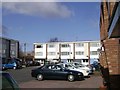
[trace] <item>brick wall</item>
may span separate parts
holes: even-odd
[[[103,50],[100,56],[100,60],[101,64],[104,68],[107,68],[108,67],[110,75],[111,74],[120,74],[120,39],[118,38],[108,38],[108,28],[110,23],[110,19],[112,15],[114,6],[115,4],[115,2],[108,2],[110,3],[106,2],[102,2],[101,5],[101,9],[100,20],[101,18],[100,23],[100,32],[101,42],[104,46],[104,50],[105,48],[104,52]],[[107,6],[108,5],[110,6]]]
[[[109,39],[104,41],[105,51],[104,51],[106,54],[105,58],[106,57],[105,59],[107,59],[108,69],[109,67],[109,73],[112,74],[120,74],[119,71],[119,64],[118,66],[119,62],[119,56],[118,58],[119,54],[119,47],[120,43],[119,45],[119,39]]]
[[[114,10],[114,7],[116,2],[102,2],[101,5],[100,23],[100,36],[102,47],[104,47],[104,50],[101,52],[100,57],[101,70],[103,79],[107,82],[106,87],[107,85],[108,90],[116,90],[117,87],[117,90],[120,90],[120,84],[119,86],[120,80],[120,38],[109,38],[108,35],[108,28],[110,24],[110,20],[111,21]],[[117,26],[116,29],[120,30],[120,22],[115,26]],[[117,35],[120,34],[120,33],[113,33]],[[103,0],[105,1],[107,0]]]
[[[119,42],[118,51],[118,69],[119,71],[118,71],[120,75],[120,39],[119,38]]]
[[[109,68],[109,73],[112,74],[120,74],[119,64],[120,66],[119,62],[120,62],[119,60],[120,56],[119,57],[120,53],[120,49],[119,51],[120,46],[119,43],[119,39],[111,39],[107,40],[104,40],[103,44],[104,42],[104,51],[102,51],[100,58],[101,65],[105,68]]]

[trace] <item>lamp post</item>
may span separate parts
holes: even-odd
[[[24,43],[24,62],[26,58],[26,43]]]

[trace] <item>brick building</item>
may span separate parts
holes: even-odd
[[[100,19],[100,37],[102,46],[101,48],[100,59],[102,75],[103,75],[104,85],[106,85],[108,89],[109,90],[114,90],[114,88],[119,88],[120,90],[120,84],[119,86],[120,80],[120,2],[118,2],[115,0],[113,0],[117,2],[106,2],[109,0],[103,0],[103,2],[101,2]]]

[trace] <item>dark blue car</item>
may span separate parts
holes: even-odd
[[[83,80],[84,78],[83,74],[80,72],[67,69],[62,67],[63,66],[52,64],[47,64],[49,65],[45,65],[39,68],[32,70],[31,74],[33,78],[34,77],[38,79],[36,80],[42,81],[40,80],[47,79],[65,79],[69,81],[79,80]]]
[[[96,61],[94,61],[93,64],[90,65],[94,68],[96,69],[94,70],[99,70],[99,65],[100,63]]]

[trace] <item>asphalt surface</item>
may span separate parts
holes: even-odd
[[[21,83],[20,86],[22,88],[29,88],[27,87],[32,88],[99,88],[100,86],[101,85],[102,85],[101,81],[101,77],[98,76],[94,77],[88,78],[82,81],[78,81],[70,82],[63,80],[47,80],[41,81],[33,80],[29,82]]]
[[[100,75],[99,76],[99,72],[94,72],[96,73],[90,76],[92,77],[88,78],[85,78],[85,80],[79,81],[69,82],[65,80],[47,80],[39,81],[32,77],[31,76],[31,70],[38,67],[37,65],[37,67],[35,66],[31,67],[26,67],[22,69],[12,70],[14,69],[5,70],[10,73],[17,82],[19,84],[20,88],[96,88],[98,89],[102,84],[102,79]]]
[[[19,84],[23,82],[27,82],[35,79],[31,77],[31,70],[38,67],[39,66],[33,66],[31,67],[25,67],[21,69],[17,69],[15,70],[11,69],[5,70],[5,71],[10,73],[12,76],[17,82]]]

